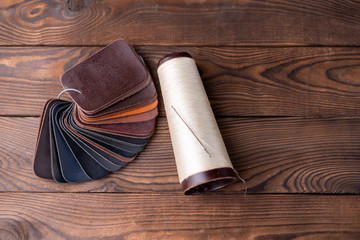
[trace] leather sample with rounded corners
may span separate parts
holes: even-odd
[[[158,113],[157,106],[157,93],[149,73],[141,57],[136,54],[132,47],[124,41],[117,41],[65,72],[60,80],[65,89],[71,88],[78,89],[82,93],[68,92],[74,102],[70,102],[57,99],[51,99],[46,102],[42,113],[34,157],[34,172],[39,178],[52,179],[59,183],[72,182],[80,182],[100,179],[114,171],[118,170],[135,159],[138,153],[144,149],[154,131],[156,117]]]

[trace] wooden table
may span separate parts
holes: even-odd
[[[312,0],[293,1],[201,0],[136,1],[56,0],[1,0],[0,6],[0,239],[259,239],[360,239],[360,119],[360,5],[358,1]],[[165,54],[176,51],[187,51],[192,54],[202,73],[202,78],[234,167],[247,182],[248,194],[244,197],[244,184],[237,183],[217,192],[195,196],[184,196],[178,180],[166,118],[160,93],[160,111],[155,133],[145,150],[131,164],[101,180],[77,184],[59,184],[35,177],[32,168],[34,148],[42,106],[46,99],[54,98],[62,89],[58,81],[63,72],[116,39],[126,39],[145,60],[160,92],[156,70],[157,61]]]

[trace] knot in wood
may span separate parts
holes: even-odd
[[[27,239],[26,232],[25,232],[23,227],[22,224],[14,219],[8,218],[0,218],[0,239],[13,240],[22,240]]]
[[[83,0],[67,0],[67,5],[69,10],[72,11],[80,11],[85,5],[85,1]]]

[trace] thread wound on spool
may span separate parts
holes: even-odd
[[[236,181],[237,177],[233,169],[231,168],[217,168],[219,169],[214,169],[198,173],[191,176],[185,179],[181,184],[184,191],[185,195],[197,194],[209,191],[213,191],[226,186]]]
[[[183,52],[175,52],[167,55],[160,60],[158,64],[158,72],[170,133],[179,177],[179,181],[182,185],[185,194],[196,194],[211,191],[224,187],[236,181],[237,177],[230,160],[214,116],[195,62],[189,53]]]
[[[164,57],[160,59],[158,63],[158,67],[165,62],[170,60],[174,58],[183,57],[187,57],[192,58],[192,57],[189,53],[185,52],[176,52],[169,54],[164,56]]]

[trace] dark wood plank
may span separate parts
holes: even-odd
[[[163,117],[159,122],[155,134],[143,152],[137,157],[135,161],[122,169],[122,170],[112,174],[100,180],[83,183],[69,184],[58,184],[52,181],[39,178],[34,175],[32,166],[33,162],[33,156],[38,129],[39,118],[0,118],[0,192],[13,191],[34,191],[89,192],[120,192],[125,191],[130,192],[175,191],[181,191],[181,187],[178,181],[175,164],[173,157],[167,125]],[[136,166],[130,166],[136,164]]]
[[[357,77],[360,73],[360,49],[356,48],[246,48],[172,47],[136,46],[137,53],[143,56],[151,71],[157,86],[158,91],[160,91],[157,79],[156,66],[159,59],[166,54],[175,51],[188,51],[193,55],[202,73],[205,87],[214,110],[217,116],[360,116],[360,81]],[[39,47],[25,47],[6,48],[2,47],[0,51],[0,115],[40,115],[42,106],[46,99],[55,97],[62,89],[58,81],[63,72],[102,48],[95,48],[61,47],[57,48]],[[160,114],[164,115],[161,99],[160,101]]]
[[[311,117],[318,116],[324,117],[343,116],[360,116],[360,81],[357,77],[360,73],[360,49],[356,48],[226,48],[173,48],[165,49],[161,47],[142,47],[136,49],[146,60],[156,79],[156,63],[161,57],[170,52],[179,51],[187,51],[192,54],[200,70],[206,91],[216,116],[307,116]]]
[[[212,0],[208,1],[197,0],[139,1],[125,0],[91,1],[30,0],[26,1],[0,1],[0,45],[38,45],[42,44],[63,45],[107,44],[116,39],[127,39],[131,44],[145,45],[276,45],[360,45],[360,5],[355,1],[322,0],[318,1],[307,0],[290,2],[281,0],[267,1],[229,1]]]
[[[249,195],[245,198],[240,194],[211,194],[188,197],[179,194],[106,194],[21,193],[6,193],[0,195],[0,238],[9,240],[20,239],[170,239],[298,239],[360,239],[360,196],[325,196],[303,195],[283,195],[280,199],[278,195]]]
[[[2,48],[0,62],[0,69],[1,73],[0,78],[0,114],[5,115],[39,115],[43,105],[48,98],[56,98],[58,93],[62,90],[59,80],[64,71],[79,62],[86,59],[90,55],[96,52],[100,48],[18,48]]]
[[[360,194],[360,119],[314,119],[292,118],[220,118],[218,122],[235,169],[239,171],[240,175],[247,181],[248,192],[255,193],[337,193]],[[166,119],[162,117],[157,122],[156,132],[145,150],[131,163],[123,169],[101,180],[78,184],[60,184],[38,178],[34,174],[32,170],[32,159],[38,125],[38,118],[0,118],[0,191],[32,191],[41,192],[45,191],[80,192],[181,192],[181,187],[178,180]],[[241,192],[245,188],[241,182],[225,188],[223,192]]]

